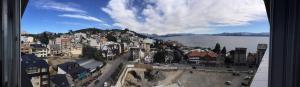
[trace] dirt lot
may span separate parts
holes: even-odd
[[[232,73],[219,72],[215,72],[197,71],[186,71],[188,70],[184,71],[180,74],[173,74],[176,75],[181,75],[179,76],[174,76],[178,78],[173,79],[173,82],[179,82],[185,87],[240,87],[243,80],[246,75],[247,77],[247,74],[245,73],[240,73],[240,75],[238,76],[233,76]],[[231,81],[233,83],[230,85],[225,85],[226,80],[227,81]]]

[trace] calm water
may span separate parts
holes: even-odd
[[[269,44],[269,37],[260,37],[242,36],[218,36],[200,35],[190,35],[188,36],[181,36],[167,37],[163,37],[160,39],[167,40],[174,40],[179,42],[186,46],[196,47],[194,46],[209,48],[214,48],[214,47],[217,42],[220,43],[221,47],[226,46],[226,49],[229,50],[235,49],[237,47],[243,47],[247,48],[247,51],[250,52],[256,52],[257,44],[261,43],[268,44]]]

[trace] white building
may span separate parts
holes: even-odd
[[[21,42],[29,43],[33,43],[34,39],[33,37],[29,36],[21,36],[21,39],[20,37]]]
[[[48,53],[48,49],[44,46],[41,44],[30,44],[31,50],[33,51],[30,51],[38,57],[47,57]]]

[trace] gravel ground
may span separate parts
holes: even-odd
[[[178,81],[185,87],[240,87],[243,80],[246,75],[247,77],[247,74],[245,73],[241,73],[240,76],[233,76],[232,73],[217,72],[213,72],[197,71],[192,71],[192,73],[189,71],[184,71],[182,75],[178,77],[179,78],[175,80],[176,82]],[[232,83],[231,85],[227,85],[223,84],[227,81],[231,81]]]

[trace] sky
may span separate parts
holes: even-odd
[[[30,0],[21,21],[21,27],[22,31],[30,33],[40,33],[44,31],[55,32],[67,32],[70,30],[75,30],[87,28],[112,29],[123,29],[127,28],[140,33],[157,34],[162,35],[166,34],[181,33],[210,34],[228,32],[251,32],[256,33],[265,32],[269,32],[269,25],[263,0]]]

